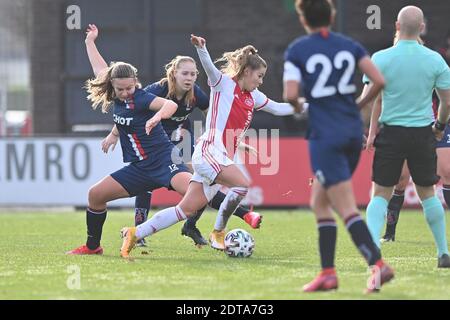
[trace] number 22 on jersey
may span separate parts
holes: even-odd
[[[356,92],[356,86],[350,83],[353,74],[355,70],[355,60],[352,54],[347,51],[339,51],[332,61],[325,54],[314,54],[306,61],[306,71],[312,75],[317,69],[320,64],[321,70],[318,76],[317,80],[312,89],[311,94],[312,98],[321,98],[331,96],[337,93],[344,95]],[[334,68],[340,71],[344,66],[344,62],[348,63],[337,85],[338,86],[328,85],[327,84]]]

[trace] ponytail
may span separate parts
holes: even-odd
[[[215,61],[218,62],[225,62],[221,69],[221,71],[231,77],[235,77],[240,78],[244,72],[245,68],[250,67],[253,71],[263,67],[267,68],[267,64],[258,54],[256,48],[250,45],[244,47],[236,50],[232,52],[225,52],[221,58]]]

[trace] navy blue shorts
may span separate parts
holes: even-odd
[[[339,137],[315,139],[309,140],[309,149],[312,169],[315,176],[325,189],[334,185],[351,179],[352,175],[356,168],[359,161],[362,148],[362,134],[357,137]]]
[[[450,126],[448,123],[447,125],[444,134],[444,135],[443,139],[436,144],[436,148],[446,148],[450,147]]]
[[[111,177],[123,186],[127,191],[131,197],[146,191],[152,191],[159,188],[165,187],[170,190],[173,190],[170,183],[172,178],[177,174],[181,172],[189,172],[188,168],[178,159],[175,157],[179,154],[179,150],[174,146],[165,149],[163,152],[152,156],[145,160],[134,162],[111,174]]]

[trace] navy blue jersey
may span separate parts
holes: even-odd
[[[163,127],[169,137],[176,142],[181,140],[181,137],[171,136],[175,130],[184,129],[189,130],[192,135],[191,124],[188,118],[195,108],[197,107],[201,110],[206,110],[209,106],[209,97],[203,92],[199,86],[195,84],[194,87],[194,102],[191,104],[186,104],[183,98],[180,102],[175,98],[169,98],[179,106],[176,112],[170,119],[162,120]],[[144,88],[145,91],[153,94],[159,97],[167,98],[168,90],[168,84],[166,81],[162,86],[158,81]]]
[[[155,112],[149,109],[150,104],[157,96],[137,88],[133,96],[125,101],[120,101],[119,99],[115,99],[113,107],[113,117],[120,135],[120,140],[124,162],[134,162],[142,160],[156,158],[158,154],[158,149],[166,145],[171,143],[161,124],[160,123],[150,131],[150,135],[146,135],[145,126],[146,122],[155,115]]]
[[[293,64],[299,71],[303,92],[309,104],[309,123],[308,136],[310,140],[323,137],[332,137],[336,135],[351,136],[362,133],[362,123],[359,110],[355,101],[356,86],[353,80],[356,68],[359,62],[368,52],[358,43],[342,35],[331,32],[325,35],[319,32],[298,38],[291,43],[285,53],[285,60],[288,65]]]

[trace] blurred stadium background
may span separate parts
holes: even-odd
[[[159,80],[163,74],[163,66],[177,53],[197,57],[189,41],[190,32],[206,36],[211,55],[217,58],[224,52],[252,43],[270,65],[262,90],[273,99],[281,100],[283,61],[283,53],[288,43],[304,32],[299,25],[292,0],[182,0],[97,0],[0,0],[0,206],[84,205],[88,187],[100,178],[122,166],[120,153],[117,149],[112,156],[104,156],[100,151],[99,141],[112,128],[112,117],[90,109],[82,83],[92,75],[84,44],[84,31],[88,23],[95,23],[100,29],[100,36],[97,42],[101,52],[107,61],[123,60],[134,64],[140,72],[140,80],[144,84]],[[275,176],[260,176],[260,171],[268,164],[260,162],[248,168],[254,180],[254,185],[246,202],[265,207],[307,207],[309,195],[308,180],[310,175],[306,144],[303,138],[307,123],[305,119],[297,120],[292,117],[276,117],[262,112],[256,114],[252,126],[256,129],[279,129],[281,137],[279,160],[279,174]],[[401,7],[410,4],[421,6],[426,16],[428,25],[424,38],[427,46],[437,50],[447,47],[450,27],[448,16],[450,6],[447,0],[421,1],[335,0],[338,13],[334,29],[360,41],[371,53],[391,45],[396,15]],[[365,206],[369,199],[371,154],[365,153],[355,178],[358,203]],[[370,14],[366,9],[371,5],[377,5],[381,10],[381,29],[370,30],[365,26]],[[67,20],[72,14],[66,10],[71,4],[80,7],[81,29],[68,29]],[[154,198],[156,205],[168,205],[177,200],[175,196],[163,192]],[[414,206],[418,203],[414,191],[410,187],[407,191],[406,204]],[[202,71],[198,83],[207,89],[205,76]],[[202,116],[196,112],[192,120],[201,120]],[[125,200],[116,205],[130,205],[131,201]]]

